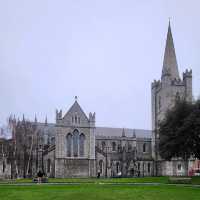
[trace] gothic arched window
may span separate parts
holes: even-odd
[[[47,172],[49,173],[51,170],[51,160],[49,158],[47,161]]]
[[[77,125],[77,116],[75,116],[75,122]]]
[[[100,172],[102,175],[103,169],[103,160],[100,160],[99,162],[99,166]]]
[[[176,94],[176,98],[175,96],[176,100],[176,101],[180,101],[181,97],[180,99],[180,95],[178,91]]]
[[[177,167],[178,171],[181,171],[182,169],[182,165],[180,164],[179,163]]]
[[[5,161],[3,161],[3,162],[3,170],[2,170],[4,174],[6,167]]]
[[[79,152],[80,156],[84,156],[84,148],[85,136],[82,132],[81,135],[79,137]]]
[[[51,145],[55,145],[55,137],[52,137],[51,140]]]
[[[112,151],[116,151],[116,143],[114,142],[112,142]]]
[[[131,151],[132,150],[132,146],[130,142],[128,144],[128,151]]]
[[[72,141],[72,137],[71,133],[68,133],[67,137],[66,138],[66,142],[67,156],[70,157],[71,157]]]
[[[146,152],[146,144],[144,142],[143,147],[143,152]]]
[[[105,149],[106,144],[105,141],[102,141],[102,151],[106,150]]]
[[[140,171],[140,163],[138,163],[138,171]]]
[[[150,173],[150,169],[151,165],[152,164],[148,163],[148,173]]]
[[[120,165],[118,161],[116,164],[116,173],[118,174],[120,171]]]
[[[78,150],[79,138],[79,134],[78,130],[74,130],[73,135],[73,153],[74,157],[77,157],[78,155]]]
[[[159,108],[160,111],[161,108],[161,96],[159,96],[158,104]]]

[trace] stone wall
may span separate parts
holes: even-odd
[[[83,159],[59,159],[59,158],[55,160],[55,177],[58,178],[75,177],[92,177],[96,176],[95,173],[95,160]]]

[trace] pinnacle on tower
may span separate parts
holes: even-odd
[[[25,115],[23,113],[23,117],[22,121],[25,122]]]
[[[135,138],[136,136],[136,132],[134,128],[132,137]]]
[[[45,125],[47,125],[48,121],[47,122],[47,117],[46,115],[45,121]]]
[[[37,117],[35,113],[35,123],[37,123]]]
[[[122,133],[122,137],[126,137],[124,128],[123,127]]]
[[[163,65],[162,74],[162,79],[165,76],[169,76],[171,79],[172,80],[176,78],[176,79],[180,79],[179,75],[178,66],[176,58],[176,55],[174,45],[171,29],[170,20],[169,23],[167,36],[165,49]]]

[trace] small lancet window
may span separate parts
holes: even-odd
[[[181,163],[180,165],[179,163],[177,167],[179,172],[180,170],[181,172],[182,168]]]
[[[146,151],[146,144],[144,142],[143,147],[143,153],[147,152]]]
[[[104,142],[103,140],[101,146],[102,144],[102,149],[104,152],[106,145],[105,140]]]
[[[112,142],[112,151],[116,151],[116,143],[114,142]]]
[[[103,171],[103,160],[101,160],[99,161],[99,165],[100,173],[104,172]]]
[[[3,162],[3,170],[2,170],[4,174],[6,167],[5,161],[3,161]]]
[[[72,144],[72,137],[71,133],[68,133],[68,134],[66,138],[66,142],[67,156],[70,157],[71,157],[72,152],[71,154]]]
[[[81,157],[84,156],[84,146],[85,140],[85,136],[82,132],[81,135],[79,137],[79,154]]]
[[[161,108],[161,96],[159,96],[158,107],[159,105],[159,111]]]
[[[74,157],[77,157],[78,156],[78,152],[79,140],[79,134],[78,130],[74,130],[73,135],[73,153]]]
[[[149,162],[148,164],[148,173],[150,173],[151,168],[151,164]]]
[[[175,96],[176,100],[176,101],[180,101],[181,97],[180,99],[180,95],[178,91],[176,94],[176,98]]]
[[[75,116],[75,123],[77,123],[77,116]]]
[[[49,158],[47,161],[47,172],[50,173],[51,169],[51,160]]]

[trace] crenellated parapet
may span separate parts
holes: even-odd
[[[185,72],[183,72],[183,80],[185,80],[187,78],[192,78],[192,70],[190,69],[189,71],[187,68]]]
[[[179,78],[176,78],[172,80],[171,83],[172,86],[177,86],[184,85],[183,81]]]
[[[62,110],[58,111],[58,109],[56,109],[56,122],[59,122],[57,121],[62,120]]]
[[[151,87],[152,89],[161,87],[161,82],[162,81],[158,80],[159,81],[155,80],[151,83]]]
[[[91,111],[89,114],[89,122],[91,126],[95,126],[96,116],[95,111],[92,115]]]
[[[190,70],[186,69],[186,70],[183,74],[183,80],[185,87],[185,96],[187,101],[192,102],[193,97],[192,96],[192,70]]]

